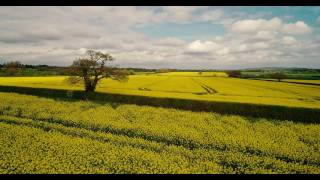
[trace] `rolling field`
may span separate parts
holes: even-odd
[[[157,73],[153,75],[169,76],[190,77],[227,77],[227,74],[223,72],[200,72],[202,73],[196,72],[169,72],[165,73]]]
[[[162,75],[134,75],[130,76],[128,82],[124,83],[119,82],[108,79],[102,81],[97,88],[97,92],[104,92],[118,94],[134,95],[156,97],[165,97],[200,100],[224,102],[233,102],[258,104],[275,105],[294,107],[320,108],[320,86],[312,85],[290,83],[266,81],[252,80],[234,78],[220,77],[210,77],[199,75],[195,72],[188,72],[176,73],[159,73]],[[0,85],[5,86],[11,86],[58,89],[77,90],[82,90],[84,85],[70,86],[64,82],[66,77],[60,76],[55,77],[20,77],[0,78]],[[190,76],[190,73],[192,73],[196,76]]]
[[[130,174],[208,174],[293,174],[320,175],[320,6],[250,6],[246,5],[222,6],[169,6],[165,5],[149,6],[70,6],[8,6],[0,7],[0,175],[65,174]]]
[[[315,173],[320,174],[320,127],[319,123],[320,95],[320,86],[279,82],[229,78],[222,73],[211,76],[209,72],[198,73],[194,72],[176,73],[143,74],[130,76],[128,82],[122,83],[108,79],[102,81],[97,88],[98,92],[90,97],[90,101],[82,101],[80,97],[83,90],[83,85],[70,86],[64,81],[66,77],[61,76],[51,77],[20,77],[0,78],[0,173]]]
[[[0,173],[7,173],[320,173],[320,126],[316,124],[305,124],[288,121],[278,121],[267,119],[228,115],[222,115],[215,113],[186,111],[168,108],[122,104],[75,101],[69,100],[47,98],[13,93],[0,93]]]

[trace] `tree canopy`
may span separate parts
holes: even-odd
[[[106,78],[110,78],[119,81],[126,81],[128,77],[128,71],[121,69],[117,67],[107,66],[108,62],[114,61],[114,58],[110,54],[92,50],[88,50],[86,53],[86,57],[76,59],[71,66],[71,72],[72,76],[71,76],[66,80],[71,84],[76,84],[83,80],[85,87],[85,92],[92,92],[96,90],[96,86],[101,79]]]

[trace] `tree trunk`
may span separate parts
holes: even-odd
[[[96,86],[90,83],[88,84],[86,84],[85,89],[86,92],[94,92],[96,87],[94,87]]]
[[[88,100],[88,96],[89,94],[94,92],[96,88],[96,86],[99,80],[98,76],[96,75],[94,79],[93,80],[88,77],[89,76],[84,76],[85,88],[85,95],[84,99],[87,100]]]
[[[92,84],[89,80],[89,82],[85,82],[85,91],[84,95],[83,100],[86,100],[87,101],[89,97],[89,94],[93,93],[95,91],[96,85]]]

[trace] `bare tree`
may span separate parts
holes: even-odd
[[[97,85],[101,79],[105,78],[109,78],[120,81],[126,81],[128,78],[128,71],[120,69],[116,67],[106,67],[107,62],[115,61],[114,59],[110,54],[92,50],[88,50],[86,53],[87,57],[76,59],[71,66],[71,72],[72,76],[68,77],[67,80],[70,84],[75,84],[83,81],[84,83],[86,93],[95,91]]]

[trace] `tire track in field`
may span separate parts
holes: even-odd
[[[160,153],[167,150],[173,155],[177,152],[171,151],[171,147],[167,147],[168,144],[164,143],[156,142],[150,142],[156,144],[148,144],[149,140],[138,138],[132,138],[130,142],[125,136],[111,137],[107,136],[115,136],[115,135],[102,132],[96,132],[91,130],[83,129],[72,127],[65,127],[62,125],[45,122],[33,122],[33,120],[27,119],[11,120],[7,120],[0,116],[0,123],[19,127],[22,126],[26,127],[35,128],[49,133],[52,132],[57,132],[62,134],[66,136],[77,138],[86,138],[95,141],[103,143],[109,143],[116,146],[121,147],[130,147],[139,149],[155,153]],[[218,164],[223,167],[234,167],[234,162],[226,160],[225,154],[232,154],[235,152],[233,150],[229,150],[209,149],[213,152],[217,153],[217,158],[209,160],[214,162]],[[270,156],[253,154],[256,158],[262,158],[261,161],[263,161],[263,158],[267,158],[271,159],[275,161],[280,161],[285,163],[291,165],[295,164],[295,162],[289,162]],[[188,159],[192,162],[195,160],[200,160],[199,157],[191,157],[187,155],[179,153],[184,157]],[[273,167],[267,163],[265,164],[261,164],[263,169],[269,169],[273,170]],[[252,154],[244,152],[237,151],[241,156],[252,157]],[[309,167],[316,168],[317,166],[310,164],[303,164],[304,166]],[[184,151],[192,153],[193,151],[190,149],[183,147]],[[207,160],[205,156],[203,160]]]
[[[201,92],[190,92],[182,91],[166,90],[162,90],[152,89],[152,86],[160,83],[168,81],[173,76],[169,75],[171,76],[166,76],[168,77],[162,80],[147,84],[143,86],[141,86],[137,89],[139,90],[146,91],[158,92],[173,93],[177,93],[194,94],[204,94]],[[179,76],[175,76],[178,77],[182,78],[186,78],[188,77]]]
[[[18,120],[9,120],[4,118],[0,116],[0,122],[3,123],[13,125],[30,127],[40,129],[44,131],[49,132],[53,130],[61,133],[65,135],[75,137],[86,138],[104,143],[110,143],[115,144],[119,146],[129,146],[137,148],[144,149],[151,151],[157,152],[161,152],[161,148],[167,144],[163,143],[155,142],[161,146],[158,148],[152,146],[148,146],[140,143],[139,145],[139,142],[132,142],[136,140],[139,141],[144,141],[148,142],[149,141],[141,138],[134,138],[126,136],[120,135],[115,135],[111,133],[95,131],[88,129],[74,127],[70,127],[62,125],[58,123],[54,123],[43,121],[39,121],[28,119],[23,119],[19,118],[19,122]],[[125,142],[126,139],[120,139],[122,138],[130,138],[133,140],[129,142]],[[109,135],[112,136],[117,136],[120,138],[118,139],[112,139],[112,137],[108,137]],[[11,117],[13,116],[8,116]]]
[[[202,87],[208,94],[212,94],[219,93],[217,91],[209,86],[207,86],[207,85],[200,82],[199,82],[193,78],[191,76],[190,78],[191,80]]]
[[[43,129],[44,131],[48,131],[56,129],[52,126],[63,126],[63,128],[72,129],[72,128],[79,129],[83,131],[109,133],[113,135],[120,136],[127,136],[125,137],[140,139],[170,146],[173,145],[185,148],[188,150],[201,149],[210,149],[219,151],[223,152],[228,151],[232,151],[232,147],[228,147],[226,144],[218,145],[213,143],[207,144],[202,144],[195,141],[181,138],[177,138],[169,139],[165,137],[156,136],[147,134],[143,132],[137,132],[133,129],[120,129],[114,128],[110,126],[106,127],[89,127],[85,125],[61,120],[45,119],[27,119],[22,117],[8,116],[10,117],[19,118],[23,121],[6,120],[3,116],[0,116],[0,121],[8,124],[12,124],[23,125]],[[279,154],[274,154],[270,156],[269,152],[264,152],[258,149],[247,147],[244,149],[238,149],[237,152],[249,155],[255,155],[261,157],[269,157],[277,159],[283,161],[287,163],[298,163],[315,167],[320,167],[320,162],[315,162],[311,161],[307,162],[304,160],[297,160],[288,156]],[[77,132],[73,132],[73,134],[68,134],[71,136],[73,135],[79,137],[85,137],[87,136],[81,136],[81,133]],[[103,139],[86,137],[94,140],[103,141]],[[60,127],[60,132],[69,135]],[[28,120],[31,122],[22,122]],[[31,121],[35,121],[38,125],[33,122]]]

